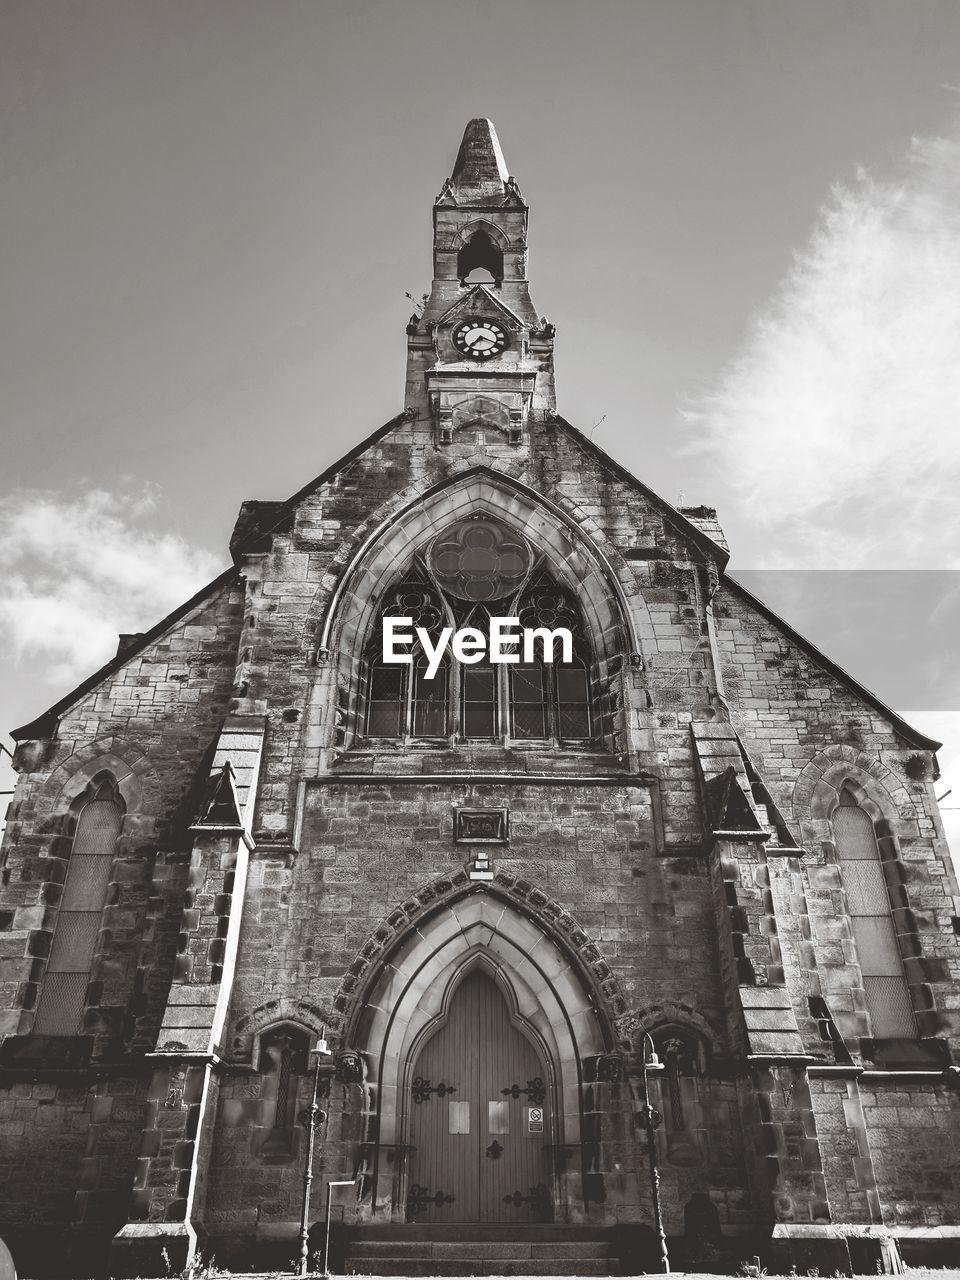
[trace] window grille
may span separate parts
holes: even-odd
[[[571,662],[561,662],[559,645],[554,648],[554,662],[516,668],[518,675],[522,671],[530,673],[524,678],[513,677],[512,686],[513,734],[518,738],[555,738],[563,742],[589,741],[592,731],[590,706],[591,694],[588,670],[584,655],[588,652],[579,610],[575,602],[545,572],[541,572],[524,593],[519,603],[518,614],[521,628],[556,630],[564,627],[572,634],[574,650]]]
[[[488,663],[463,667],[462,673],[462,735],[468,739],[489,739],[495,737],[497,730],[497,681],[495,668]]]
[[[368,704],[367,731],[370,736],[395,738],[401,736],[404,705],[405,667],[376,661],[371,667],[368,690]]]
[[[413,668],[413,688],[411,714],[411,728],[414,736],[439,737],[447,734],[448,706],[448,669],[445,663],[440,666],[431,680],[427,678],[428,661],[422,654],[415,661]]]
[[[873,824],[868,814],[858,806],[849,791],[844,791],[832,819],[836,845],[873,1035],[882,1038],[915,1037],[916,1024],[890,909],[890,905]]]
[[[122,812],[109,785],[105,784],[82,807],[79,814],[55,929],[34,1023],[34,1033],[52,1035],[77,1035],[82,1029],[85,1000],[122,819]]]
[[[589,677],[584,663],[557,666],[556,671],[558,726],[559,737],[564,740],[585,740],[591,736],[590,700]]]
[[[545,669],[542,663],[520,664],[511,668],[513,735],[519,739],[528,738],[544,738],[548,736],[547,697]]]

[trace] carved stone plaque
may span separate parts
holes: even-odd
[[[455,838],[458,843],[481,843],[506,844],[508,839],[508,810],[504,808],[483,810],[457,808],[455,812]]]

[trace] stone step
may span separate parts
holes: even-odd
[[[398,1257],[382,1256],[359,1258],[349,1255],[346,1264],[346,1274],[386,1276],[499,1276],[512,1275],[603,1276],[612,1274],[615,1269],[609,1259],[591,1259],[559,1257],[547,1258],[507,1258],[479,1256],[467,1259],[462,1257]]]
[[[450,1241],[412,1241],[367,1239],[356,1241],[347,1248],[350,1259],[383,1257],[486,1258],[492,1259],[551,1258],[587,1259],[609,1256],[609,1246],[603,1241],[566,1242],[562,1241],[478,1241],[472,1240]]]
[[[360,1225],[347,1228],[347,1238],[350,1246],[367,1241],[484,1241],[529,1243],[535,1241],[606,1243],[606,1236],[594,1226],[559,1223],[516,1224],[506,1223],[462,1223],[458,1224],[410,1223],[411,1224]]]

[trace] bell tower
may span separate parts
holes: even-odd
[[[430,418],[438,449],[455,444],[522,446],[531,418],[543,417],[555,408],[553,364],[554,327],[536,313],[530,298],[527,276],[528,208],[513,177],[509,176],[496,132],[489,119],[472,119],[466,127],[451,177],[446,180],[433,208],[433,284],[421,312],[412,316],[408,325],[406,407]]]

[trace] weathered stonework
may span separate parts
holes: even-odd
[[[119,1275],[156,1274],[191,1261],[199,1241],[225,1261],[289,1257],[295,1246],[305,1149],[297,1118],[313,1088],[304,1049],[324,1030],[336,1060],[324,1084],[325,1128],[311,1219],[320,1217],[323,1178],[357,1177],[353,1224],[403,1223],[408,1186],[403,1074],[451,976],[478,964],[509,987],[552,1062],[556,1125],[550,1211],[554,1222],[623,1233],[651,1222],[638,1061],[648,1032],[666,1061],[649,1090],[665,1121],[657,1136],[665,1229],[679,1255],[695,1262],[698,1247],[829,1265],[861,1248],[891,1266],[896,1239],[913,1259],[935,1239],[945,1261],[960,1230],[960,1090],[952,1062],[960,1045],[960,908],[933,791],[936,745],[911,729],[723,574],[727,549],[712,509],[672,509],[555,412],[552,327],[533,310],[526,279],[526,209],[515,183],[484,169],[482,135],[469,183],[460,168],[437,202],[434,292],[409,326],[405,410],[287,502],[244,503],[231,546],[235,566],[18,735],[18,784],[3,845],[0,958],[0,1232],[30,1273],[85,1267]],[[582,610],[592,699],[590,742],[444,738],[384,740],[367,735],[368,644],[387,590],[438,532],[476,513],[524,536]],[[104,777],[116,788],[123,813],[78,1035],[33,1034],[83,798]],[[876,1036],[833,824],[839,802],[856,805],[871,821],[917,1034]],[[504,358],[478,370],[457,356],[449,337],[468,289],[471,308],[515,316]],[[461,251],[482,222],[501,283],[460,284]],[[490,844],[459,840],[461,814],[493,815]],[[542,957],[542,982],[525,975],[531,956]]]

